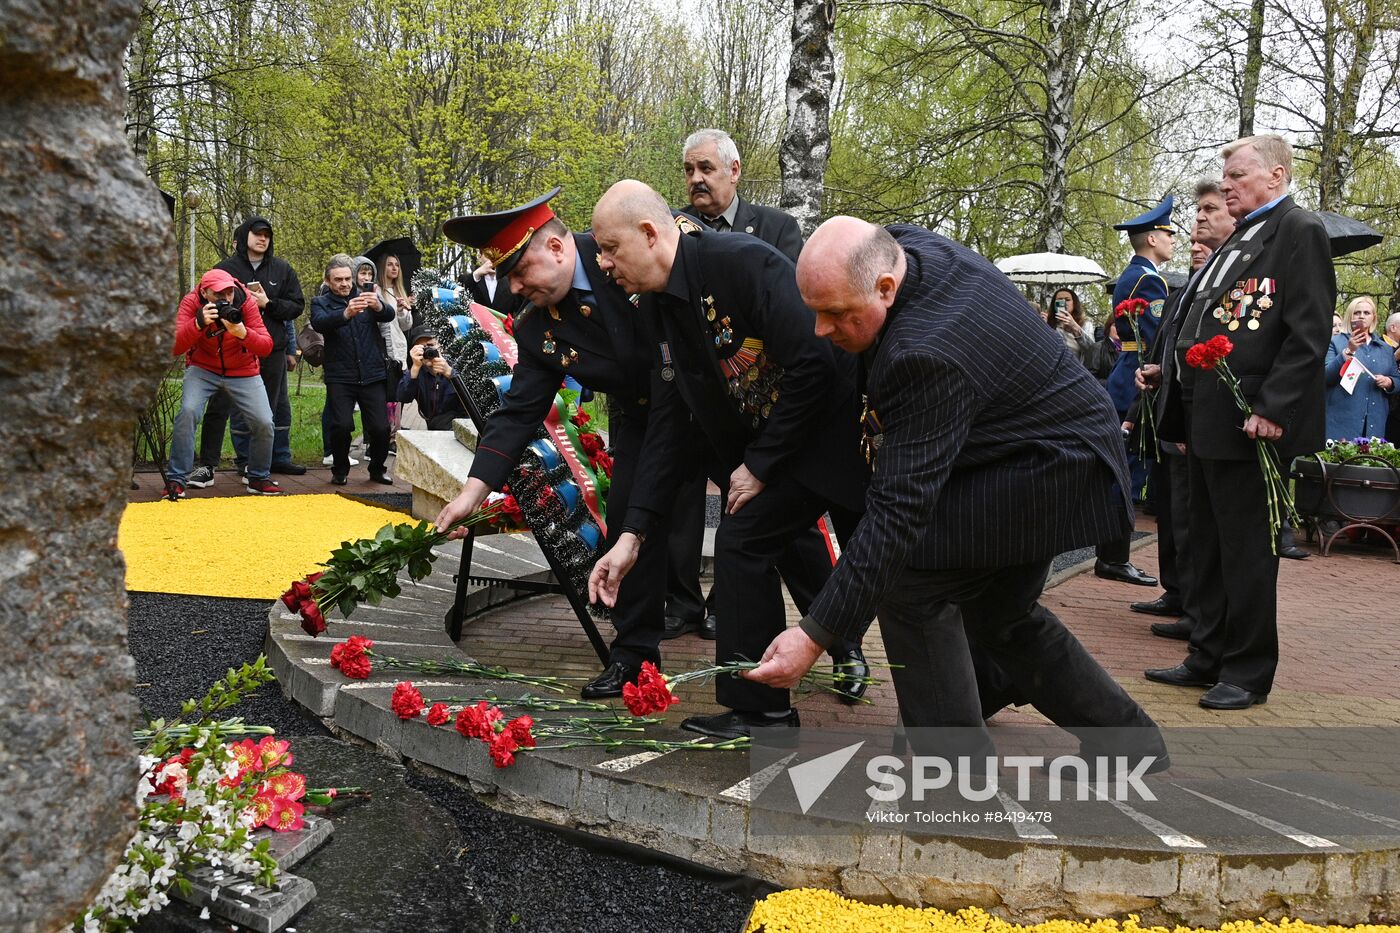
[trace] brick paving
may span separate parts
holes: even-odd
[[[1120,683],[1164,726],[1213,726],[1400,725],[1400,567],[1391,562],[1388,550],[1351,548],[1323,559],[1314,545],[1308,561],[1282,561],[1279,593],[1281,666],[1268,704],[1240,712],[1207,711],[1196,704],[1201,691],[1153,684],[1141,677],[1144,668],[1170,666],[1184,658],[1185,644],[1152,636],[1148,627],[1156,618],[1128,611],[1129,602],[1154,598],[1160,591],[1102,580],[1082,572],[1047,591],[1044,601],[1071,629]],[[467,653],[508,665],[519,664],[572,676],[588,676],[597,671],[597,662],[563,599],[545,597],[501,608],[470,623],[461,645]],[[828,695],[805,696],[799,702],[804,724],[852,727],[893,724],[896,715],[892,684],[887,681],[870,690],[870,703],[847,708]],[[678,671],[700,666],[712,659],[712,644],[690,634],[662,644],[665,666]],[[681,713],[715,709],[708,687],[683,688]],[[1134,563],[1152,572],[1158,563],[1155,540],[1134,551]],[[876,666],[886,660],[877,626],[872,628],[865,644],[867,656]],[[1011,724],[1041,721],[1029,708],[999,713],[994,722]],[[1151,519],[1139,521],[1139,530],[1153,530]],[[789,604],[789,621],[796,622],[797,614]]]
[[[1240,712],[1205,711],[1196,704],[1201,691],[1153,684],[1141,677],[1144,668],[1176,665],[1184,656],[1186,644],[1152,636],[1147,626],[1158,619],[1128,611],[1129,602],[1153,598],[1161,591],[1106,581],[1078,572],[1046,592],[1043,602],[1068,625],[1105,667],[1164,726],[1220,726],[1400,725],[1400,570],[1385,547],[1345,546],[1323,558],[1316,543],[1302,545],[1314,555],[1306,561],[1282,561],[1279,590],[1280,669],[1268,704]],[[586,678],[598,671],[597,659],[563,598],[538,597],[508,605],[470,621],[460,647],[473,657],[514,668]],[[829,695],[806,695],[798,701],[805,724],[852,726],[891,725],[896,717],[893,687],[887,680],[871,689],[868,703],[848,708]],[[274,476],[287,494],[343,492],[349,494],[412,492],[405,481],[386,486],[370,482],[363,462],[352,469],[347,487],[331,486],[329,469],[318,467],[299,477]],[[661,645],[667,669],[690,670],[711,661],[713,644],[690,634]],[[235,472],[222,471],[212,488],[187,490],[191,499],[243,494]],[[158,473],[138,473],[129,501],[154,501],[163,493]],[[681,713],[715,710],[708,686],[683,688]],[[1134,552],[1133,562],[1153,573],[1158,562],[1154,539]],[[1013,724],[1039,721],[1038,714],[1028,708],[1001,712],[993,722]],[[876,625],[866,638],[866,655],[877,667],[886,660]],[[1155,531],[1153,519],[1139,518],[1138,530]],[[789,603],[790,623],[798,617]]]

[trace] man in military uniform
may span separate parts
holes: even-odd
[[[1137,319],[1138,329],[1146,346],[1139,347],[1130,326],[1121,319],[1116,330],[1122,342],[1122,351],[1105,384],[1126,433],[1134,426],[1126,418],[1139,397],[1134,377],[1140,365],[1139,354],[1148,350],[1160,324],[1169,289],[1159,269],[1173,256],[1173,242],[1171,219],[1173,198],[1169,196],[1151,210],[1113,227],[1127,233],[1135,254],[1117,281],[1112,300],[1113,308],[1130,299],[1142,299],[1148,307]],[[1096,550],[1095,574],[1102,578],[1144,586],[1156,586],[1158,581],[1129,562],[1129,538],[1103,543]],[[1150,462],[1141,462],[1131,450],[1129,458],[1133,498],[1147,485]]]
[[[1245,709],[1268,698],[1278,660],[1277,621],[1277,556],[1270,525],[1267,487],[1257,457],[1257,441],[1272,443],[1284,471],[1294,457],[1321,450],[1325,440],[1324,357],[1337,293],[1329,240],[1320,217],[1298,206],[1289,195],[1293,155],[1287,141],[1273,134],[1242,138],[1224,147],[1223,195],[1236,229],[1199,274],[1186,301],[1179,328],[1172,328],[1157,383],[1163,392],[1161,435],[1186,442],[1189,477],[1191,555],[1202,616],[1190,635],[1190,652],[1180,666],[1145,671],[1149,680],[1180,686],[1209,688],[1198,700],[1202,707],[1224,710]],[[1254,413],[1246,417],[1217,373],[1186,366],[1185,352],[1219,334],[1235,344],[1228,363]]]
[[[627,295],[598,268],[596,242],[588,234],[571,234],[548,206],[558,189],[515,210],[453,219],[443,225],[448,239],[480,248],[513,293],[530,302],[534,310],[516,316],[514,329],[519,355],[503,405],[488,419],[468,477],[459,495],[446,505],[435,521],[440,528],[469,514],[482,504],[489,492],[502,486],[549,411],[564,375],[571,376],[588,389],[607,394],[610,402],[609,437],[615,460],[609,496],[609,538],[616,541],[636,487],[636,472],[648,421],[652,353],[656,348],[647,318],[638,314]],[[656,546],[642,547],[638,562],[643,568],[626,583],[611,619],[617,631],[607,668],[582,689],[585,699],[620,696],[623,684],[634,681],[644,660],[659,664],[665,561],[664,536]]]
[[[856,360],[815,337],[812,315],[797,292],[793,264],[781,253],[744,234],[719,235],[699,229],[682,235],[661,196],[639,181],[620,181],[596,205],[592,223],[600,247],[599,264],[627,291],[643,293],[642,311],[656,317],[661,370],[641,477],[666,490],[680,466],[675,454],[687,425],[687,408],[709,444],[711,475],[724,494],[725,512],[716,536],[717,661],[754,660],[785,624],[785,610],[775,563],[793,538],[829,511],[843,536],[863,507],[868,470],[859,450],[860,399],[855,384]],[[753,727],[798,724],[788,691],[729,676],[716,678],[717,698],[729,712],[686,719],[683,728],[724,739],[749,734]],[[628,512],[621,540],[595,567],[590,593],[609,603],[655,520],[635,505]]]

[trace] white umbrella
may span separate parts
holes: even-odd
[[[1060,253],[1042,252],[1012,256],[996,261],[997,268],[1018,284],[1073,285],[1101,282],[1108,277],[1100,265],[1094,261],[1085,257]]]

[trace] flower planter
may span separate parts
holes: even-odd
[[[1359,455],[1341,463],[1326,462],[1315,456],[1294,460],[1291,472],[1296,481],[1295,502],[1300,515],[1317,519],[1336,519],[1345,522],[1374,522],[1400,519],[1400,469],[1365,455]]]

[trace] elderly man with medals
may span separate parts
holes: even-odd
[[[754,660],[786,623],[777,562],[798,535],[829,511],[840,536],[850,529],[863,506],[868,467],[859,452],[860,399],[856,387],[856,360],[814,336],[812,315],[797,292],[792,262],[775,249],[743,233],[719,234],[697,227],[682,234],[662,197],[641,182],[622,181],[612,187],[594,209],[594,231],[600,247],[600,263],[627,291],[642,293],[641,311],[656,320],[661,380],[640,475],[655,488],[668,489],[682,465],[676,461],[689,411],[707,440],[710,475],[724,493],[725,512],[716,535],[717,661]],[[717,699],[729,711],[686,719],[683,728],[724,739],[750,734],[755,727],[796,725],[799,719],[788,692],[728,675],[716,679]],[[589,589],[606,602],[637,573],[638,535],[626,534],[596,565]],[[645,534],[647,518],[634,503],[624,527]]]

